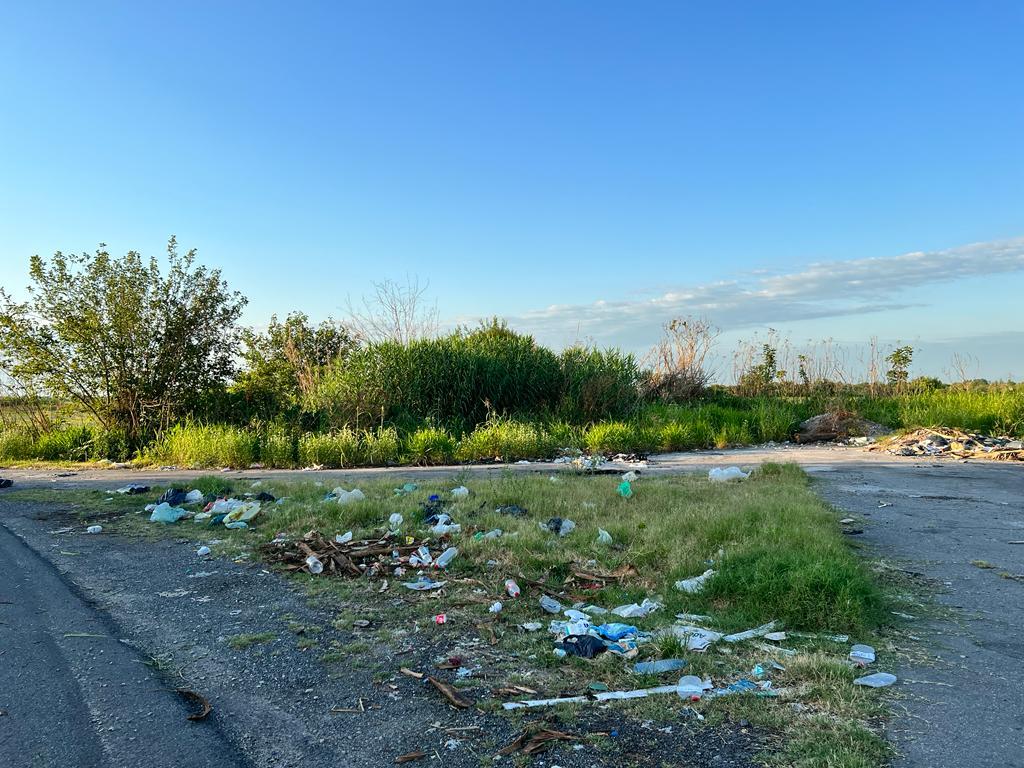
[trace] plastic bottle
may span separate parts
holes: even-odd
[[[513,579],[507,579],[504,584],[506,592],[510,597],[514,598],[518,597],[521,593],[520,587],[518,585]]]
[[[101,525],[94,525],[87,527],[86,532],[89,534],[97,534],[101,533],[103,529]]]
[[[450,547],[442,552],[436,559],[433,564],[437,568],[444,568],[448,566],[457,555],[459,551],[457,547]]]
[[[315,555],[311,555],[306,558],[305,563],[310,573],[315,575],[320,574],[323,570],[323,564]]]
[[[640,662],[636,663],[633,668],[634,673],[639,674],[657,674],[679,670],[686,666],[687,661],[679,659],[660,659],[662,660]]]

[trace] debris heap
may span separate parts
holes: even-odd
[[[297,571],[309,568],[309,558],[314,558],[323,565],[323,574],[357,578],[365,575],[370,578],[384,577],[398,568],[409,567],[411,557],[419,555],[429,540],[417,542],[410,537],[405,539],[405,543],[399,543],[393,535],[387,534],[376,540],[351,540],[342,542],[324,537],[319,531],[309,531],[300,539],[277,538],[260,546],[260,550],[269,562],[280,564],[288,571]]]
[[[939,429],[920,429],[905,435],[896,436],[867,448],[872,451],[882,451],[899,456],[951,457],[963,459],[977,458],[1024,461],[1024,441],[1007,437],[996,437],[964,432],[955,429],[941,428]]]

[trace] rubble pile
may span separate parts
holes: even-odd
[[[859,417],[854,413],[846,411],[834,411],[814,416],[800,423],[794,437],[796,443],[828,442],[853,438],[865,438],[870,439],[889,434],[891,430],[883,425]]]
[[[279,537],[260,546],[263,556],[270,562],[282,565],[288,571],[310,570],[310,564],[315,561],[321,563],[323,574],[353,577],[379,578],[394,572],[399,576],[404,568],[413,567],[436,560],[443,553],[439,547],[435,553],[429,553],[428,540],[417,542],[410,537],[406,538],[404,543],[400,543],[389,533],[376,540],[357,540],[339,541],[343,537],[327,538],[317,531],[310,531],[298,540]]]
[[[988,459],[1024,461],[1024,441],[1007,437],[996,437],[964,432],[954,429],[942,428],[940,429],[920,429],[904,435],[893,437],[869,447],[870,451],[882,451],[893,455],[902,456],[951,457],[960,459],[983,458]]]

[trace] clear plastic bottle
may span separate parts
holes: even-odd
[[[434,562],[435,568],[446,568],[458,554],[458,547],[450,547],[442,552],[436,559]]]
[[[518,597],[521,593],[520,587],[518,585],[513,579],[507,579],[504,584],[506,592],[510,597],[514,598]]]
[[[323,569],[323,564],[315,555],[311,555],[306,558],[306,565],[310,573],[316,575],[322,573]]]

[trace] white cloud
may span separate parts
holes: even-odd
[[[946,250],[908,253],[903,255],[811,264],[803,270],[787,274],[760,273],[746,279],[727,280],[698,286],[666,288],[660,295],[636,299],[599,300],[587,305],[554,305],[507,318],[513,328],[533,334],[541,341],[559,346],[581,339],[633,348],[647,344],[656,336],[658,327],[673,317],[685,315],[706,315],[725,330],[804,320],[874,313],[919,306],[899,298],[899,294],[911,288],[980,276],[1024,271],[1024,237],[1007,240],[977,243]]]

